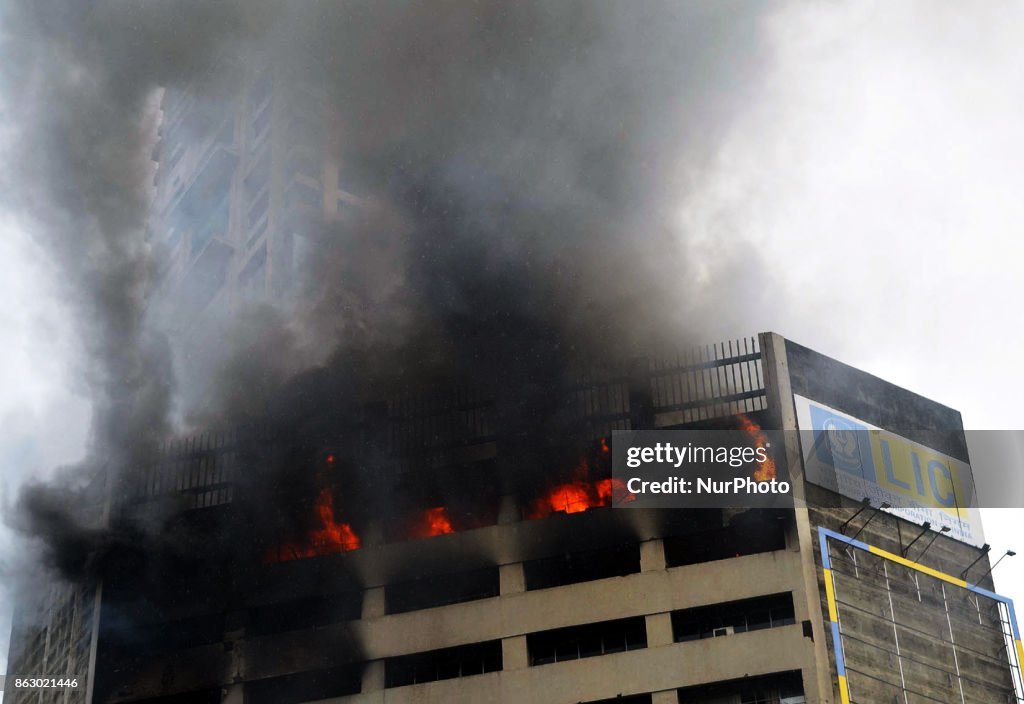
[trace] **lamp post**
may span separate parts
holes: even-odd
[[[966,579],[966,577],[971,568],[984,557],[988,554],[992,547],[988,543],[984,543],[981,549],[981,554],[961,572],[960,577],[962,579]]]
[[[891,508],[890,504],[886,502],[883,502],[862,525],[855,535],[853,536],[852,540],[856,540],[856,539],[870,522],[877,516],[880,511],[886,509]]]
[[[923,523],[921,532],[902,550],[902,556],[906,557],[911,547],[923,536],[930,530],[931,526],[930,522],[926,522]]]
[[[1008,549],[988,570],[977,579],[977,583],[979,583],[987,576],[992,573],[1002,560],[1007,557],[1011,557],[1016,555],[1015,551]],[[966,575],[966,569],[964,574]]]
[[[918,561],[923,556],[935,541],[939,535],[950,532],[952,529],[948,526],[942,526],[939,531],[935,533],[931,539],[925,546],[921,552],[918,556]]]

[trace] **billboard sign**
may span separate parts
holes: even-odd
[[[892,508],[887,511],[918,524],[929,522],[935,531],[948,526],[950,536],[978,547],[984,543],[971,466],[936,450],[799,395],[794,395],[806,480],[858,501],[868,498],[875,507],[887,502]]]

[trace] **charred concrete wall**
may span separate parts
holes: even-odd
[[[126,560],[123,580],[105,583],[97,658],[97,702],[172,704],[179,702],[303,702],[327,698],[340,702],[597,702],[623,695],[643,702],[712,701],[768,690],[825,702],[836,696],[816,527],[837,529],[862,506],[812,485],[802,486],[809,505],[790,514],[731,511],[613,511],[600,505],[530,514],[538,495],[574,478],[574,465],[549,475],[522,467],[530,483],[495,480],[518,468],[516,449],[487,418],[486,399],[460,396],[427,403],[402,400],[369,408],[355,427],[318,438],[311,473],[322,475],[334,452],[350,458],[356,442],[375,448],[364,466],[339,466],[329,485],[338,497],[360,481],[403,497],[390,512],[369,511],[355,525],[360,549],[266,560],[265,544],[241,542],[233,560],[183,564],[178,578],[158,582]],[[792,393],[802,393],[886,428],[904,412],[925,429],[949,429],[959,414],[773,335],[764,334],[754,350],[722,347],[668,364],[651,364],[605,383],[588,379],[567,392],[579,410],[578,437],[550,456],[586,466],[586,482],[602,477],[600,436],[613,427],[676,427],[745,411],[762,424],[793,427]],[[176,535],[196,538],[193,551],[202,554],[202,540],[235,523],[247,464],[260,456],[231,435],[169,446],[164,464],[142,474],[121,509],[144,515],[155,510],[177,512]],[[965,682],[969,702],[972,682],[948,679],[948,649],[913,634],[951,629],[933,586],[913,585],[899,567],[890,574],[897,612],[906,614],[904,673],[914,690],[941,699]],[[888,651],[876,564],[861,581],[856,572],[841,585],[846,607],[866,614],[848,624],[868,645],[852,646],[875,690],[859,684],[868,701],[887,701],[899,659]],[[993,612],[970,613],[971,603],[950,592],[950,609],[977,692],[1006,692],[1009,683]],[[784,620],[746,631],[731,624],[704,624],[721,636],[694,639],[677,624],[718,610],[739,614],[768,598],[792,601]],[[900,555],[921,528],[882,513],[869,522],[858,539]],[[955,575],[980,554],[976,548],[939,536],[917,560]],[[440,505],[475,509],[474,523],[453,510],[449,530],[425,536],[395,517]],[[534,651],[536,642],[556,642],[563,632],[578,640],[597,636],[603,655],[550,660]],[[624,623],[643,639],[606,652],[604,639]],[[451,487],[466,482],[474,489],[462,497]],[[435,670],[429,681],[418,680],[426,666]],[[828,382],[853,391],[847,399]],[[461,676],[437,674],[456,666]],[[867,511],[850,524],[860,528]]]
[[[645,528],[635,515],[600,508],[575,515],[559,515],[415,541],[368,547],[344,555],[301,560],[273,566],[254,588],[248,609],[236,609],[234,639],[226,632],[214,643],[174,649],[145,657],[108,658],[105,665],[118,673],[119,687],[103,701],[149,701],[173,693],[228,688],[236,681],[248,694],[290,677],[322,674],[354,663],[362,674],[352,701],[394,701],[505,701],[563,702],[572,690],[590,699],[653,691],[776,671],[777,659],[756,649],[778,640],[792,656],[785,669],[799,667],[807,646],[799,622],[770,633],[709,642],[675,643],[670,614],[707,603],[789,592],[797,554],[782,541],[769,550],[731,559],[674,565],[660,535],[702,543],[718,535],[708,516],[706,525]],[[645,649],[535,667],[526,642],[529,634],[638,617],[647,621]],[[503,665],[499,672],[405,687],[385,687],[384,674],[393,658],[447,648],[468,647],[497,640],[503,644]],[[498,595],[397,613],[391,611],[388,587],[400,580],[461,567],[466,571],[447,574],[455,581],[489,563],[499,569]],[[627,537],[639,550],[640,562],[625,574],[532,589],[528,575],[536,562],[584,550],[607,551]],[[301,621],[314,596],[335,600],[337,618],[325,617],[314,626]],[[359,589],[330,593],[338,573],[356,574]],[[291,617],[273,629],[260,614],[264,608],[283,610]],[[152,623],[152,631],[167,633],[166,624]],[[279,701],[305,701],[288,692]],[[746,541],[730,546],[733,551],[745,550]],[[719,514],[717,524],[730,520]]]
[[[687,643],[675,636],[673,614],[725,602],[743,603],[769,595],[801,593],[799,544],[792,519],[783,513],[735,511],[613,511],[600,505],[556,507],[536,515],[536,500],[565,482],[586,483],[603,477],[601,436],[618,427],[671,427],[744,413],[765,423],[764,374],[755,340],[698,350],[671,361],[633,363],[624,375],[604,381],[586,377],[565,392],[578,419],[565,448],[549,448],[543,468],[529,466],[539,455],[521,456],[487,417],[487,401],[467,393],[420,402],[408,398],[370,408],[360,424],[320,439],[319,462],[354,454],[355,441],[376,449],[364,467],[337,467],[336,496],[361,483],[395,490],[392,510],[355,522],[361,548],[339,554],[226,566],[226,576],[190,569],[191,578],[140,598],[142,584],[128,579],[121,590],[110,589],[104,613],[112,625],[99,645],[100,702],[164,702],[167,696],[282,703],[336,697],[355,702],[404,701],[564,703],[638,695],[659,703],[676,700],[678,688],[816,668],[807,598],[792,599],[795,611],[768,631]],[[250,453],[233,438],[217,438],[172,447],[167,464],[146,474],[125,510],[144,511],[179,495],[196,525],[230,521]],[[642,622],[643,646],[543,664],[530,644],[582,628],[597,633],[633,619]],[[475,675],[402,686],[394,668],[423,666],[424,658],[463,657],[500,642],[501,666]],[[470,502],[486,520],[459,525],[462,514],[451,511],[454,532],[429,537],[408,533],[395,510],[419,512],[439,501],[453,510]],[[451,485],[484,481],[461,502]],[[127,638],[119,615],[134,623],[135,640]],[[517,472],[531,481],[504,481],[506,472]]]
[[[786,339],[785,345],[791,383],[793,393],[818,401],[875,425],[934,448],[963,461],[967,461],[967,449],[962,420],[959,412]]]

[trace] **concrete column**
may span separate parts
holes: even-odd
[[[231,652],[231,677],[233,682],[239,682],[244,679],[246,667],[244,656],[244,643],[245,633],[244,629],[236,629],[236,630],[224,632],[224,647]]]
[[[368,662],[364,668],[362,682],[362,692],[372,692],[385,690],[385,663],[382,659]]]
[[[676,690],[669,690],[652,693],[651,700],[652,704],[678,704],[678,696]]]
[[[502,596],[519,593],[526,591],[525,584],[525,575],[522,563],[513,563],[499,566],[500,592]]]
[[[802,621],[805,615],[811,621],[813,637],[812,656],[807,659],[802,672],[805,695],[809,701],[829,702],[832,698],[831,674],[826,646],[826,633],[820,607],[820,597],[813,549],[814,539],[806,502],[802,460],[796,436],[797,421],[784,338],[774,333],[761,333],[759,337],[765,380],[765,390],[769,409],[777,420],[779,429],[784,430],[785,456],[784,462],[789,472],[795,506],[795,536],[787,536],[787,542],[795,538],[796,546],[800,553],[804,589],[802,594],[794,590],[795,619]]]
[[[386,608],[385,591],[383,587],[377,587],[364,590],[361,619],[365,619],[377,618],[386,615]]]
[[[646,622],[647,638],[649,648],[670,645],[674,642],[673,633],[670,614],[666,613],[647,615],[645,618]]]
[[[529,666],[529,659],[526,636],[516,636],[502,639],[503,670],[515,670],[525,668]]]
[[[503,495],[501,499],[499,507],[498,522],[499,526],[518,522],[521,518],[517,497],[513,495]]]
[[[230,685],[223,689],[223,695],[221,700],[222,704],[244,704],[244,687],[242,683]]]
[[[661,539],[645,541],[640,543],[640,564],[642,572],[657,571],[666,569],[666,565],[663,542]]]
[[[384,545],[386,542],[382,526],[376,523],[372,523],[360,530],[359,537],[363,547],[374,547]]]

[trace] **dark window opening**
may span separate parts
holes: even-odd
[[[385,597],[388,614],[395,614],[494,597],[499,595],[500,587],[498,567],[490,567],[485,569],[468,572],[426,577],[403,583],[385,586]]]
[[[721,704],[725,702],[732,704],[806,704],[800,672],[794,671],[736,681],[723,682],[699,686],[678,690],[678,704]]]
[[[531,666],[541,665],[646,648],[647,642],[645,619],[641,617],[630,618],[564,628],[530,634],[526,637]]]
[[[219,704],[222,700],[222,691],[218,689],[187,692],[179,694],[142,700],[135,703],[137,704]]]
[[[385,661],[385,686],[389,688],[475,675],[502,670],[502,655],[501,640],[486,642],[390,658]]]
[[[317,626],[356,620],[361,617],[362,599],[360,594],[352,593],[314,596],[266,605],[250,607],[247,634],[258,635],[310,628]]]
[[[790,592],[768,596],[717,604],[674,612],[672,618],[674,638],[677,642],[709,638],[795,624],[793,600]]]
[[[584,704],[651,704],[652,700],[651,694],[641,694],[623,697],[621,696],[595,701],[587,702]]]
[[[753,509],[735,516],[728,526],[683,536],[671,536],[664,539],[665,559],[669,568],[785,549],[786,513]]]
[[[223,615],[205,615],[172,621],[152,622],[134,619],[130,613],[120,612],[115,604],[104,604],[108,612],[101,627],[101,636],[104,640],[107,653],[111,658],[153,657],[219,642],[223,639],[224,625]]]
[[[295,704],[308,701],[356,694],[361,691],[362,668],[356,664],[336,668],[300,673],[246,683],[246,695],[245,700],[247,704]]]
[[[536,590],[607,578],[623,576],[640,572],[640,549],[638,544],[633,543],[608,547],[599,550],[567,554],[525,562],[524,571],[527,590]]]

